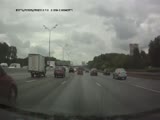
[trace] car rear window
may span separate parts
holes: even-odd
[[[124,72],[126,71],[124,69],[120,69],[117,71]]]
[[[63,68],[61,67],[56,67],[55,70],[63,70]]]

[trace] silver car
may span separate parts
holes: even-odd
[[[113,74],[113,79],[122,79],[126,80],[127,78],[127,74],[124,68],[117,68]]]

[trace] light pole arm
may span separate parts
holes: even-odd
[[[50,41],[51,35],[51,31],[49,31],[49,62],[50,60]],[[50,61],[49,64],[50,66]]]
[[[50,29],[44,25],[43,26],[47,31],[48,29],[49,35],[49,60],[48,58],[49,62],[49,67],[50,65],[50,45],[51,33],[52,29],[55,29],[58,25],[57,23],[55,26]]]

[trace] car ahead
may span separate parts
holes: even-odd
[[[89,70],[87,69],[84,71],[87,73],[89,73]]]
[[[17,92],[18,90],[17,91],[17,86],[15,80],[6,73],[0,65],[0,104],[8,105],[10,106],[14,106],[16,102],[17,94],[18,96]]]
[[[74,68],[74,72],[77,72],[77,68]]]
[[[18,63],[11,63],[9,67],[7,68],[21,68],[21,65]]]
[[[3,67],[8,67],[8,64],[6,63],[1,63],[0,66]]]
[[[110,75],[110,73],[109,69],[104,69],[103,74],[106,75]]]
[[[91,69],[90,75],[93,76],[98,76],[98,72],[96,68],[92,68],[94,69]]]
[[[69,73],[74,73],[74,68],[70,67],[69,69]]]
[[[63,66],[57,66],[54,71],[54,74],[55,78],[60,77],[65,77],[65,70]]]
[[[77,75],[83,75],[83,69],[81,68],[77,68]]]
[[[113,74],[113,79],[122,79],[126,80],[127,78],[127,74],[124,68],[117,68]]]

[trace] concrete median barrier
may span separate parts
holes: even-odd
[[[160,80],[160,73],[159,72],[157,73],[143,72],[127,72],[128,76],[140,78],[151,79]]]
[[[11,74],[14,73],[12,74],[17,73],[21,73],[28,72],[28,69],[26,68],[5,68],[7,67],[3,68],[6,72],[7,73]],[[52,69],[50,69],[45,71],[50,72],[55,71]]]
[[[29,71],[25,68],[3,68],[6,72],[7,73],[18,73],[23,72],[27,72]]]

